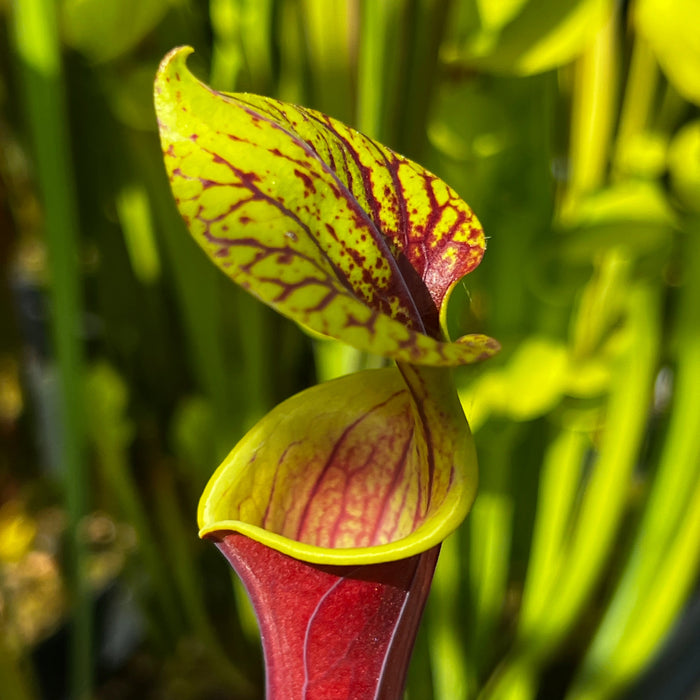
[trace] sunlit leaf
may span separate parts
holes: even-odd
[[[698,28],[700,24],[700,4],[695,0],[675,0],[669,3],[662,0],[640,0],[634,5],[635,10],[633,15],[637,29],[650,44],[662,68],[679,93],[696,104],[700,104],[700,41],[698,41]]]
[[[505,367],[488,371],[472,384],[460,388],[460,398],[474,430],[480,426],[492,412],[501,415],[506,415],[515,420],[529,420],[548,412],[561,398],[565,384],[568,359],[566,349],[562,344],[545,338],[532,338],[520,346]]]
[[[18,561],[27,554],[31,547],[37,532],[37,525],[35,521],[25,509],[24,504],[17,500],[10,500],[3,503],[0,507],[0,561],[4,565]]]
[[[278,405],[239,442],[212,478],[201,499],[199,513],[200,535],[217,536],[217,532],[236,531],[304,561],[334,564],[360,564],[399,559],[424,551],[443,540],[464,519],[476,489],[476,464],[472,440],[457,399],[443,370],[403,368],[367,371],[318,385]]]
[[[609,18],[613,7],[611,0],[530,0],[525,3],[507,3],[507,7],[496,13],[490,11],[483,19],[479,31],[474,33],[461,48],[450,53],[449,58],[457,58],[487,71],[527,75],[549,70],[569,62],[575,58],[591,40]]]
[[[477,5],[480,19],[483,27],[490,30],[499,30],[516,17],[528,0],[486,0],[475,0],[475,4]]]
[[[554,409],[565,396],[590,398],[602,395],[608,390],[611,370],[609,361],[606,357],[574,358],[563,343],[544,337],[534,336],[522,343],[504,367],[486,371],[474,381],[459,387],[459,397],[472,430],[477,431],[491,415],[504,416],[516,421],[529,421],[546,414]]]
[[[455,283],[480,262],[484,247],[484,233],[468,206],[442,181],[416,165],[325,115],[267,98],[248,95],[230,96],[215,92],[195,79],[184,64],[191,49],[179,48],[170,53],[162,63],[156,80],[155,97],[165,161],[178,207],[191,232],[215,263],[240,285],[283,314],[312,330],[368,351],[417,364],[452,365],[475,361],[494,353],[498,344],[480,335],[466,336],[453,344],[440,341],[438,318]]]
[[[649,180],[661,177],[666,166],[666,161],[668,144],[665,135],[646,131],[642,131],[631,136],[619,145],[615,166],[618,170],[626,176],[632,178]]]
[[[620,248],[627,251],[634,251],[639,257],[648,256],[663,264],[664,256],[673,240],[673,230],[678,224],[678,217],[664,191],[657,182],[641,180],[625,180],[583,198],[572,212],[566,228],[570,234],[559,241],[557,256],[569,263],[588,265],[600,252]]]
[[[622,182],[610,186],[600,191],[583,198],[567,223],[580,226],[589,226],[613,223],[617,224],[626,222],[647,223],[670,226],[676,223],[677,217],[662,188],[655,182],[639,180]]]
[[[671,181],[676,195],[689,210],[696,213],[700,211],[700,120],[695,120],[684,126],[677,134],[670,145],[668,158]]]
[[[65,0],[62,4],[62,26],[67,43],[96,62],[102,62],[114,59],[132,49],[150,31],[156,26],[168,9],[168,4],[162,0]]]

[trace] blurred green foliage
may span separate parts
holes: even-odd
[[[697,583],[700,549],[700,63],[697,2],[582,0],[89,0],[6,0],[0,3],[0,685],[4,698],[259,698],[264,691],[257,633],[244,595],[213,548],[196,539],[195,507],[203,486],[223,455],[275,403],[316,380],[377,364],[377,359],[311,338],[235,288],[195,249],[174,208],[163,169],[151,101],[152,79],[161,56],[180,43],[196,47],[192,70],[219,89],[257,92],[315,107],[353,125],[433,170],[462,194],[483,222],[490,244],[483,264],[452,297],[449,322],[456,333],[482,331],[502,341],[499,358],[457,374],[463,403],[476,433],[481,469],[481,492],[466,524],[445,544],[411,671],[407,696],[418,699],[609,698],[622,694],[657,655]]]

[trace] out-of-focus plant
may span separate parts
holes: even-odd
[[[222,561],[193,532],[198,495],[230,446],[275,405],[315,382],[382,365],[383,359],[329,339],[313,339],[223,278],[187,235],[164,176],[152,103],[152,79],[162,56],[174,45],[193,44],[192,68],[217,90],[255,93],[321,110],[424,165],[468,199],[489,235],[487,258],[452,295],[446,324],[498,337],[504,350],[487,364],[453,370],[479,456],[480,488],[468,519],[443,543],[406,690],[411,698],[660,696],[652,684],[661,670],[669,693],[690,696],[694,666],[681,624],[698,572],[698,483],[697,310],[699,189],[697,13],[696,2],[584,0],[361,0],[138,0],[11,0],[0,5],[0,500],[31,524],[52,512],[59,536],[48,538],[41,524],[25,539],[26,560],[62,594],[34,608],[58,611],[34,621],[38,634],[19,644],[5,615],[8,600],[25,600],[36,577],[14,575],[26,561],[2,560],[2,689],[31,698],[31,667],[43,692],[64,697],[65,669],[72,667],[74,697],[93,685],[98,698],[115,694],[260,697],[262,681],[258,634],[242,587],[227,584]],[[92,577],[103,554],[112,557],[106,523],[129,535],[129,546],[107,582]],[[74,640],[70,655],[62,643],[64,621]],[[10,542],[17,520],[3,519]]]

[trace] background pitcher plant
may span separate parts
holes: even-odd
[[[499,350],[496,341],[477,333],[448,341],[446,307],[453,286],[480,263],[485,247],[483,230],[471,210],[448,185],[420,166],[322,113],[257,95],[218,93],[195,79],[185,65],[190,48],[172,50],[160,65],[155,86],[155,102],[165,163],[177,206],[192,235],[221,270],[264,303],[311,331],[396,361],[396,367],[367,370],[312,387],[277,406],[239,442],[210,480],[199,505],[200,535],[216,542],[243,580],[255,607],[262,633],[269,698],[397,698],[402,691],[408,660],[441,543],[465,518],[475,495],[478,469],[472,440],[449,368],[485,359]]]

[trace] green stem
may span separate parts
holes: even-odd
[[[567,530],[574,507],[586,450],[589,445],[589,435],[573,426],[563,428],[551,443],[545,457],[540,482],[532,545],[524,588],[517,636],[524,641],[536,634],[539,621],[546,612],[558,577],[561,573]]]
[[[160,227],[158,242],[163,248],[181,313],[190,364],[201,389],[213,405],[216,424],[217,443],[213,450],[216,458],[223,457],[230,448],[232,400],[227,379],[229,372],[223,350],[221,326],[221,295],[219,275],[192,240],[177,212],[166,178],[159,149],[153,147],[152,138],[147,143],[135,134],[130,145],[135,170],[141,173]]]
[[[260,302],[245,291],[235,288],[236,340],[242,354],[241,361],[236,364],[235,370],[239,390],[246,399],[245,404],[240,407],[242,412],[241,421],[245,429],[249,428],[263,416],[273,403],[273,395],[274,375],[271,371],[268,353],[273,343],[271,324],[276,320],[270,310],[261,307]],[[232,433],[229,426],[228,434]]]
[[[324,382],[360,370],[361,352],[352,347],[335,340],[317,339],[313,345],[317,382]]]
[[[272,36],[271,38],[273,0],[238,0],[240,27],[239,31],[244,60],[250,77],[249,89],[254,92],[268,94],[272,89]]]
[[[604,342],[610,330],[614,325],[620,313],[620,300],[625,298],[625,293],[629,278],[632,262],[624,250],[611,248],[595,256],[593,260],[593,274],[581,292],[580,299],[571,336],[571,356],[576,361],[584,361],[594,356]]]
[[[669,611],[678,607],[684,594],[683,580],[696,568],[700,551],[695,543],[686,554],[686,571],[674,573],[679,583],[674,587],[668,573],[674,550],[683,547],[681,540],[688,538],[688,528],[695,528],[693,510],[699,507],[692,502],[700,487],[700,397],[697,388],[700,384],[700,293],[700,223],[696,222],[695,227],[686,240],[688,244],[686,274],[678,322],[675,394],[671,418],[658,469],[630,559],[609,607],[582,667],[573,696],[587,697],[594,688],[600,690],[607,683],[620,684],[642,666],[653,650],[654,645],[647,642],[640,649],[641,637],[659,643],[672,621]],[[660,595],[660,588],[670,588],[666,595]],[[639,648],[638,655],[632,654],[632,648]],[[655,636],[650,636],[653,621]],[[606,679],[601,678],[604,667]]]
[[[99,469],[105,485],[121,514],[134,529],[138,538],[139,558],[143,566],[148,572],[161,614],[158,619],[161,623],[160,637],[175,639],[181,631],[181,618],[178,613],[179,607],[171,587],[168,573],[137,487],[132,476],[127,452],[133,435],[127,418],[128,388],[119,375],[108,364],[98,364],[88,372],[86,397],[91,407],[88,424],[91,439],[94,445]]]
[[[500,439],[487,441],[482,432],[483,444],[477,443],[479,451],[480,473],[479,493],[468,519],[469,545],[469,585],[473,602],[472,618],[469,631],[470,653],[478,673],[482,671],[489,661],[488,654],[496,627],[503,611],[509,572],[513,517],[513,497],[510,491],[511,471],[514,444],[521,427],[514,424],[505,427],[501,423],[500,428],[506,428],[500,434]]]
[[[310,66],[308,44],[306,40],[306,26],[301,5],[297,0],[281,0],[276,4],[275,23],[277,28],[285,27],[283,32],[278,29],[276,47],[278,51],[277,92],[275,96],[279,99],[296,104],[309,104]]]
[[[426,619],[430,661],[432,671],[435,700],[466,700],[473,686],[474,674],[469,667],[467,651],[461,631],[455,621],[459,615],[458,603],[460,599],[460,588],[462,560],[460,533],[454,533],[442,543],[440,559],[434,575],[431,592],[426,613]]]
[[[387,101],[387,94],[392,88],[392,82],[388,80],[389,72],[387,68],[390,63],[392,31],[399,16],[400,0],[389,0],[378,2],[371,0],[363,0],[360,5],[360,29],[359,33],[357,127],[360,131],[383,142],[384,138],[382,127]]]
[[[601,30],[589,48],[585,51],[577,62],[571,110],[570,180],[561,211],[561,216],[565,221],[574,213],[582,196],[601,187],[604,182],[608,163],[609,145],[616,113],[617,83],[617,14],[612,12],[610,21]]]
[[[211,67],[209,83],[218,90],[234,91],[243,62],[240,40],[241,11],[238,3],[233,0],[209,0],[209,13],[213,37]]]
[[[656,368],[659,325],[657,296],[653,290],[640,286],[630,290],[628,297],[626,347],[617,364],[607,408],[606,422],[596,463],[588,480],[571,534],[562,554],[560,573],[550,592],[549,604],[535,620],[528,619],[528,629],[532,631],[527,640],[521,640],[499,667],[482,694],[483,698],[503,698],[516,697],[523,698],[534,697],[535,687],[534,679],[542,663],[555,651],[575,622],[599,581],[610,556],[625,506],[632,473],[643,440]]]
[[[351,71],[351,8],[348,2],[337,3],[326,0],[303,0],[302,4],[312,71],[313,106],[330,115],[347,123],[351,123],[354,112],[354,95],[351,87],[355,81]]]
[[[655,98],[658,81],[658,69],[655,57],[646,40],[638,34],[635,36],[629,72],[626,83],[624,99],[621,111],[617,137],[615,158],[617,167],[621,165],[619,161],[624,159],[625,150],[633,144],[634,139],[648,128],[650,113]]]
[[[569,625],[574,621],[597,581],[610,553],[626,501],[631,475],[639,453],[644,435],[656,369],[659,326],[657,295],[649,288],[630,289],[628,316],[629,330],[627,351],[622,358],[615,373],[598,460],[589,479],[571,539],[562,578],[557,588],[556,597],[543,620],[539,630],[544,647],[552,649],[561,640]]]
[[[125,186],[116,194],[115,205],[123,233],[132,268],[135,276],[145,286],[154,285],[158,282],[161,272],[160,258],[156,244],[149,201],[145,187],[140,183],[131,183]]]
[[[60,451],[60,461],[65,482],[65,494],[69,517],[68,536],[73,621],[71,642],[70,673],[71,697],[75,700],[89,697],[92,685],[92,605],[86,567],[87,553],[79,532],[79,526],[87,510],[89,481],[84,451],[85,436],[82,399],[81,280],[79,265],[78,218],[70,154],[68,119],[64,102],[62,69],[56,4],[51,0],[21,0],[14,4],[14,25],[17,49],[23,72],[28,123],[34,146],[37,179],[43,202],[46,240],[50,269],[51,324],[60,385],[58,412],[62,425]]]
[[[398,86],[397,103],[393,106],[394,130],[389,139],[391,145],[402,153],[420,162],[427,143],[427,125],[434,94],[439,83],[439,51],[448,21],[451,0],[405,0],[403,16],[399,67],[397,73]]]

